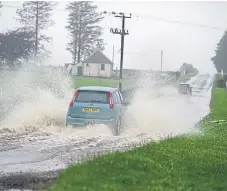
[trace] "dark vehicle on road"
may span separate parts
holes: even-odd
[[[191,88],[190,84],[184,83],[180,83],[178,86],[177,90],[179,94],[193,95],[192,94],[192,86]]]

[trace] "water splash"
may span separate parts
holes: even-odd
[[[19,127],[30,126],[47,125],[52,121],[53,123],[57,124],[61,123],[63,125],[65,116],[67,109],[68,104],[73,90],[72,86],[72,82],[68,77],[63,75],[60,70],[53,71],[49,73],[45,72],[45,70],[37,70],[37,72],[21,70],[17,72],[9,72],[4,75],[4,78],[8,80],[6,80],[1,88],[2,95],[1,100],[1,110],[3,114],[2,119],[0,127],[5,127],[18,129]]]

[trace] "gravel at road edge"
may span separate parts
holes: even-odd
[[[37,174],[33,173],[21,173],[10,175],[11,176],[0,177],[0,189],[1,191],[11,189],[19,189],[24,190],[22,189],[37,190],[44,190],[46,189],[41,189],[41,186],[44,185],[46,186],[51,184],[56,178],[60,171],[53,171],[49,172],[45,172]]]

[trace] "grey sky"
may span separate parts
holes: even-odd
[[[164,70],[178,70],[183,62],[191,63],[201,71],[210,72],[214,71],[212,63],[210,59],[214,54],[217,43],[223,35],[224,30],[216,30],[209,28],[205,28],[179,24],[170,23],[150,18],[147,16],[154,16],[173,20],[220,27],[227,28],[227,2],[151,2],[144,2],[140,1],[136,2],[108,1],[104,2],[96,1],[100,11],[111,11],[132,13],[132,18],[126,20],[126,26],[130,34],[126,36],[125,47],[124,68],[149,69],[160,70],[160,50],[164,49],[163,64]],[[48,64],[62,65],[71,61],[71,54],[65,50],[68,39],[67,37],[68,33],[65,28],[67,16],[67,12],[63,10],[67,2],[60,2],[55,11],[53,17],[56,24],[46,31],[54,39],[50,47],[52,54],[51,58],[44,63]],[[107,15],[101,25],[105,28],[103,36],[107,44],[106,49],[104,52],[111,60],[112,56],[113,44],[115,48],[115,67],[119,67],[120,54],[116,53],[120,48],[120,36],[109,33],[110,27],[121,27],[121,20],[111,15]],[[16,15],[16,8],[3,7],[1,11],[1,16],[0,20],[1,24],[0,29],[2,31],[18,26],[14,18]],[[20,5],[20,2],[3,2],[4,5]]]

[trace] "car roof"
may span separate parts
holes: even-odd
[[[78,90],[86,90],[101,91],[114,92],[116,90],[118,90],[118,88],[109,87],[101,86],[82,86],[77,89]]]

